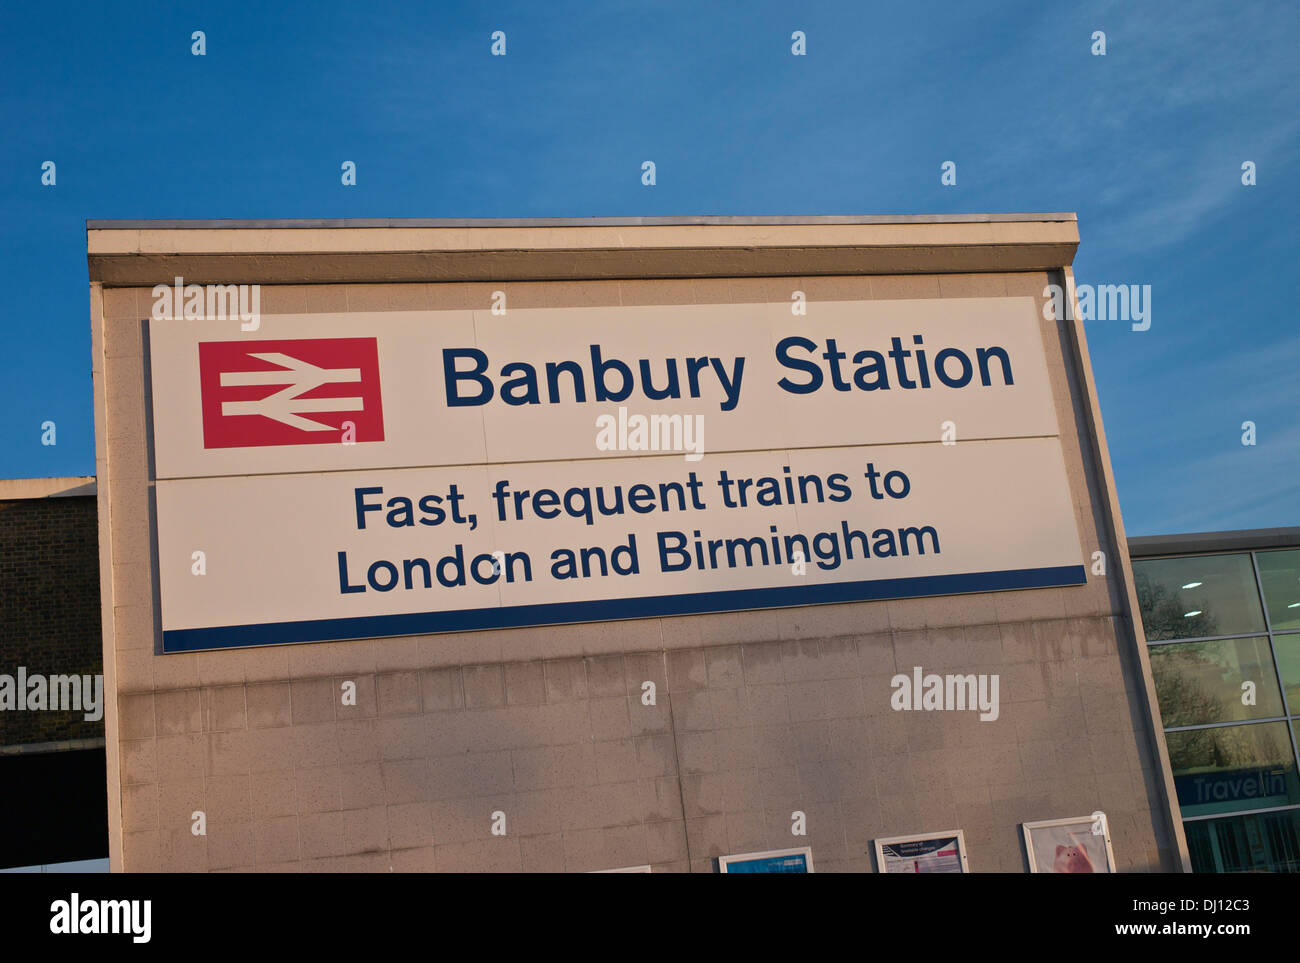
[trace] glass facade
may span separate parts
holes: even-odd
[[[1300,550],[1284,549],[1133,559],[1135,582],[1178,800],[1195,872],[1300,872],[1300,659]]]
[[[1300,872],[1300,810],[1290,810],[1197,821],[1185,823],[1186,836],[1194,872]]]

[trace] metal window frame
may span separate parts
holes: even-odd
[[[1132,565],[1146,562],[1188,558],[1201,558],[1230,555],[1245,555],[1249,557],[1264,621],[1262,630],[1258,631],[1234,634],[1155,640],[1147,640],[1148,647],[1176,643],[1206,641],[1214,641],[1231,638],[1258,637],[1269,632],[1269,624],[1266,607],[1262,594],[1257,565],[1255,559],[1256,549],[1237,548],[1200,552],[1165,554],[1139,557],[1131,559]],[[1140,610],[1136,616],[1142,620],[1145,634],[1145,622]]]
[[[1251,551],[1251,562],[1254,573],[1258,595],[1263,613],[1269,642],[1269,646],[1280,691],[1284,713],[1290,718],[1293,714],[1287,700],[1286,688],[1278,660],[1267,599],[1264,595],[1256,551]],[[1300,752],[1295,758],[1300,769]],[[1297,749],[1293,736],[1293,751]]]
[[[1179,732],[1276,723],[1284,724],[1292,749],[1292,761],[1296,772],[1300,774],[1300,740],[1296,737],[1300,725],[1300,718],[1289,704],[1286,685],[1280,667],[1275,640],[1278,635],[1300,635],[1300,629],[1273,630],[1267,599],[1264,593],[1258,558],[1260,554],[1297,550],[1295,546],[1277,546],[1260,549],[1240,547],[1216,550],[1167,553],[1136,558],[1134,562],[1156,561],[1179,558],[1199,558],[1224,555],[1248,555],[1258,601],[1264,622],[1263,632],[1257,632],[1152,641],[1147,641],[1148,649],[1167,645],[1258,638],[1266,638],[1284,715],[1257,719],[1165,727],[1163,733]],[[1300,809],[1298,804],[1188,816],[1183,814],[1181,804],[1177,805],[1180,821],[1189,822]]]
[[[1265,630],[1237,634],[1154,640],[1148,640],[1148,648],[1178,644],[1233,640],[1251,638],[1263,638],[1268,634]]]
[[[1289,716],[1272,716],[1266,718],[1220,722],[1180,726],[1168,726],[1164,728],[1165,733],[1194,731],[1217,728],[1225,728],[1245,726],[1266,723],[1287,723],[1293,721]]]
[[[1183,822],[1199,822],[1220,819],[1234,818],[1240,816],[1265,814],[1290,811],[1300,811],[1300,804],[1289,804],[1287,805],[1221,813],[1214,813],[1183,817]]]

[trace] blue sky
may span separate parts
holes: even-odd
[[[1292,3],[811,3],[318,3],[308,4],[5,4],[0,19],[0,281],[9,296],[0,364],[0,478],[94,473],[85,218],[472,217],[822,214],[1077,211],[1082,242],[1074,267],[1078,283],[1152,285],[1152,328],[1134,333],[1126,322],[1092,321],[1087,331],[1126,526],[1132,535],[1300,524],[1300,344],[1286,283],[1295,272],[1300,185],[1300,6]],[[507,32],[507,57],[488,55],[492,30]],[[357,187],[340,185],[341,161],[358,163]],[[957,162],[958,186],[940,185],[940,164]],[[640,163],[655,160],[657,186],[640,185]],[[206,31],[207,56],[190,55],[192,31]],[[807,56],[790,55],[792,31],[807,33]],[[41,186],[41,162],[57,163],[57,185]],[[1090,54],[1093,31],[1106,32],[1107,56]],[[42,446],[40,424],[57,423],[57,445]],[[1241,185],[1241,163],[1257,164],[1257,186]],[[1257,445],[1242,446],[1242,421],[1256,422]]]

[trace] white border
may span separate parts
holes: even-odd
[[[594,873],[638,873],[647,874],[652,873],[652,868],[650,864],[640,865],[592,871]]]
[[[966,845],[964,839],[964,832],[960,829],[937,832],[911,834],[875,839],[873,843],[877,873],[886,874],[883,850],[885,845],[903,842],[938,840],[955,837],[957,841],[958,851],[960,862],[960,873],[965,874],[970,873]]]
[[[1056,827],[1079,824],[1086,824],[1090,827],[1095,821],[1095,816],[1087,816],[1025,822],[1021,823],[1030,872],[1035,874],[1041,871],[1036,867],[1031,830]],[[1107,873],[1118,873],[1113,854],[1108,819],[1104,812],[1098,811],[1102,819],[1104,844],[1108,863]]]

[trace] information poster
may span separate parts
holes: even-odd
[[[959,830],[925,835],[895,837],[875,841],[877,866],[879,871],[885,873],[963,873],[968,871],[963,833]]]
[[[719,857],[719,872],[724,873],[813,873],[812,854],[810,846],[792,849],[762,852]]]
[[[1037,873],[1115,873],[1114,860],[1105,813],[1097,812],[1089,816],[1024,823],[1023,828],[1030,871]]]

